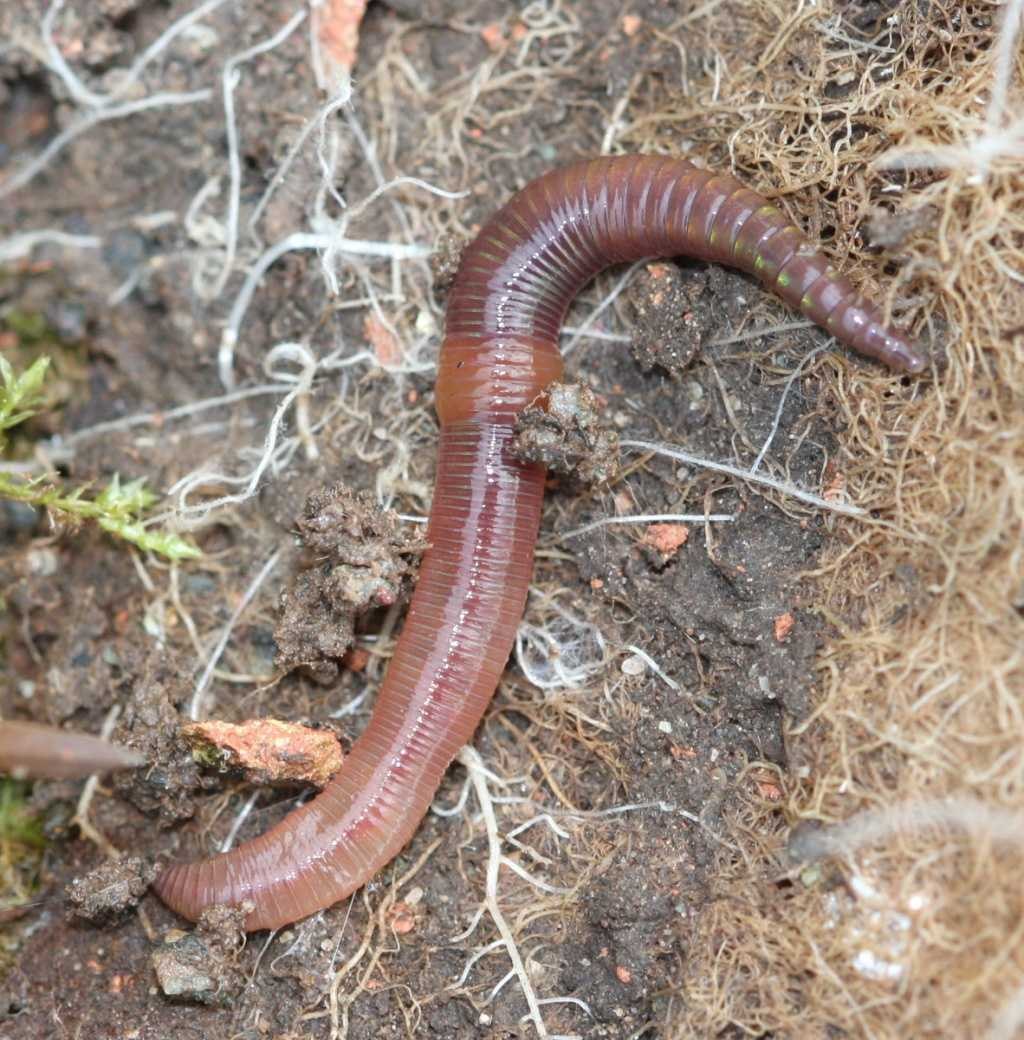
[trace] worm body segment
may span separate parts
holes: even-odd
[[[904,334],[885,325],[881,311],[858,292],[775,206],[731,177],[699,168],[684,160],[646,155],[583,161],[551,172],[530,183],[488,222],[465,251],[450,295],[436,389],[436,405],[441,424],[437,481],[421,572],[406,621],[370,720],[339,771],[322,793],[262,836],[209,860],[169,867],[155,885],[168,906],[192,920],[212,904],[254,903],[245,923],[250,930],[283,926],[336,902],[358,889],[402,849],[419,824],[453,756],[472,736],[504,669],[526,598],[542,503],[544,469],[515,460],[508,448],[516,415],[562,373],[558,338],[565,311],[580,287],[609,264],[652,256],[682,255],[723,263],[747,272],[848,346],[897,370],[920,372],[925,360]]]

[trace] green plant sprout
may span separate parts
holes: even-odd
[[[124,483],[115,475],[109,485],[92,498],[87,497],[85,487],[66,491],[45,478],[23,479],[0,469],[0,496],[49,510],[65,517],[73,524],[86,520],[96,521],[103,530],[144,550],[157,553],[174,561],[201,556],[198,547],[174,532],[145,526],[142,515],[158,498],[146,486],[143,478]],[[0,457],[6,452],[9,430],[33,415],[39,402],[50,361],[49,357],[40,357],[22,374],[16,375],[10,363],[0,355]]]

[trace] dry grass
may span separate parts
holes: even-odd
[[[678,1036],[708,1036],[730,1026],[788,1037],[818,1037],[837,1027],[857,1036],[1013,1036],[1022,1009],[1011,1002],[1024,983],[1019,862],[1024,804],[1024,398],[1024,217],[1020,135],[1002,117],[1020,101],[1020,41],[1006,45],[1003,72],[996,68],[999,9],[990,3],[901,5],[889,30],[865,45],[819,6],[786,15],[786,5],[721,5],[711,20],[751,28],[717,38],[725,74],[708,73],[683,112],[648,115],[624,130],[631,144],[684,136],[755,181],[779,183],[783,200],[811,230],[834,230],[836,255],[853,252],[852,230],[881,205],[900,214],[933,213],[898,249],[902,261],[892,278],[877,274],[894,312],[911,320],[933,344],[934,376],[900,394],[876,371],[830,361],[829,391],[846,427],[842,470],[854,501],[872,506],[880,523],[842,520],[831,556],[814,576],[833,636],[820,663],[820,703],[812,718],[791,730],[787,806],[749,805],[734,822],[743,853],[722,855],[713,906],[697,925],[675,1018]],[[898,803],[906,809],[863,841],[839,841],[839,857],[788,876],[783,846],[790,826],[803,819],[832,823]],[[765,53],[759,69],[743,69],[743,54]],[[1004,819],[985,812],[996,807],[1016,810]],[[993,82],[1009,83],[1006,106]]]

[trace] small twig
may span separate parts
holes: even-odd
[[[106,836],[93,825],[89,817],[91,803],[99,784],[99,773],[93,773],[86,781],[81,792],[72,821],[83,835],[99,847],[111,859],[119,859],[122,853],[109,840]],[[121,711],[121,704],[113,704],[107,713],[99,735],[103,740],[109,740]]]

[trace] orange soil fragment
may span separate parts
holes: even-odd
[[[373,349],[375,356],[382,367],[387,368],[397,366],[401,360],[401,351],[396,338],[379,319],[372,314],[368,314],[364,321],[364,332]]]
[[[639,16],[626,14],[621,20],[622,31],[628,37],[634,36],[639,30],[643,23]]]
[[[316,9],[318,13],[317,36],[323,48],[325,57],[335,68],[350,72],[355,64],[359,39],[359,28],[367,6],[367,0],[325,0],[323,6]]]
[[[689,536],[689,529],[685,524],[673,523],[656,523],[648,526],[642,540],[661,554],[665,560],[673,558],[681,546],[685,544]]]
[[[413,908],[404,902],[398,902],[387,912],[387,919],[394,933],[399,935],[403,935],[413,931],[416,925],[416,921]]]
[[[219,768],[243,771],[254,783],[265,784],[300,783],[323,787],[340,767],[343,756],[337,738],[328,731],[313,730],[301,725],[270,719],[259,719],[240,724],[214,721],[188,724],[181,729],[187,742],[205,758],[214,757]]]
[[[500,23],[494,22],[485,26],[480,30],[480,34],[488,48],[493,52],[499,51],[505,43],[505,38]]]
[[[776,640],[780,642],[785,639],[795,625],[795,619],[792,613],[787,612],[774,618],[774,636]]]

